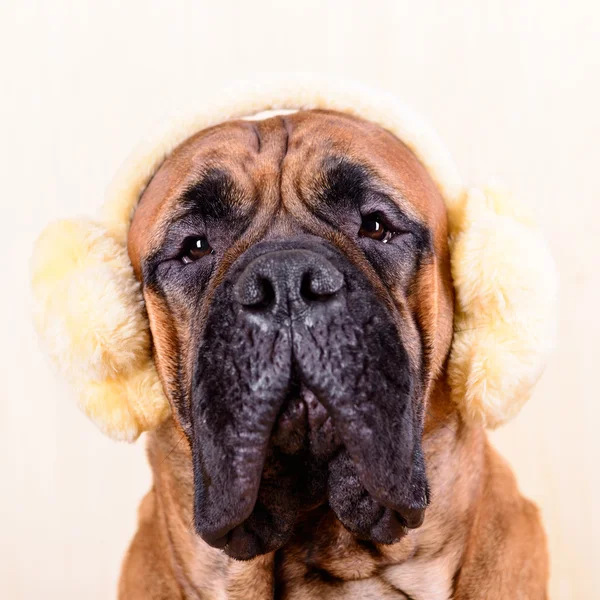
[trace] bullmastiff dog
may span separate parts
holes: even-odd
[[[450,396],[447,368],[454,314],[446,206],[430,175],[408,147],[385,129],[356,117],[327,110],[304,110],[257,120],[233,120],[198,132],[176,148],[160,166],[139,200],[128,235],[128,253],[143,291],[154,344],[154,359],[173,413],[147,440],[154,484],[139,508],[139,527],[123,564],[119,590],[121,599],[335,600],[340,599],[480,600],[545,599],[548,568],[545,538],[537,508],[520,494],[510,468],[488,443],[483,427],[464,420]]]

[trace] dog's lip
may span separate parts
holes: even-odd
[[[234,522],[228,523],[220,528],[212,531],[203,531],[201,535],[202,539],[210,546],[219,549],[223,549],[227,547],[230,542],[232,533],[235,529],[242,525],[250,516],[254,509],[255,503],[254,503],[246,514],[242,514]]]
[[[245,560],[280,547],[293,535],[299,512],[327,504],[345,527],[359,537],[383,544],[395,543],[423,523],[427,499],[426,491],[415,499],[418,483],[396,466],[393,450],[398,440],[413,440],[401,426],[391,438],[389,429],[384,428],[384,438],[390,443],[377,446],[386,450],[381,452],[383,468],[373,457],[379,432],[369,417],[372,411],[381,417],[389,415],[375,394],[376,384],[357,397],[351,379],[346,381],[325,369],[325,378],[298,348],[294,348],[288,368],[282,371],[276,394],[263,400],[271,411],[265,419],[240,421],[240,427],[246,426],[247,440],[254,442],[248,448],[237,446],[237,456],[243,460],[254,447],[253,460],[249,469],[237,470],[236,485],[232,487],[232,478],[220,478],[220,493],[213,492],[207,510],[198,513],[196,532],[211,546],[222,550],[234,559]],[[354,463],[348,476],[356,482],[357,506],[362,496],[371,498],[371,517],[355,519],[356,511],[350,505],[355,501],[338,494],[342,501],[336,505],[332,490],[343,491],[343,481],[332,479],[331,463],[344,454]],[[392,390],[382,389],[387,395],[405,394],[403,410],[410,410],[410,388],[392,377],[384,380],[399,384]],[[279,476],[271,477],[269,467],[271,458],[283,467],[282,493],[274,484]],[[319,480],[322,474],[323,483],[306,489],[304,483]],[[221,496],[226,499],[224,508],[219,508]],[[281,506],[287,521],[279,513]],[[313,467],[318,479],[313,480]]]
[[[229,532],[221,537],[217,537],[213,539],[205,539],[206,542],[211,546],[217,549],[224,549],[227,545],[229,541]]]
[[[247,560],[252,558],[258,554],[263,553],[264,549],[260,540],[254,533],[246,531],[244,527],[244,521],[229,530],[227,534],[217,539],[212,541],[209,545],[220,550],[224,550],[227,555],[238,560]]]
[[[286,454],[294,454],[304,451],[308,451],[314,456],[325,461],[333,455],[341,445],[341,443],[336,433],[331,416],[323,404],[312,390],[311,390],[302,383],[291,385],[288,395],[272,431],[271,438],[272,443]]]
[[[303,383],[299,383],[297,379],[292,379],[288,393],[270,436],[271,443],[287,454],[291,455],[306,451],[326,462],[344,447],[336,433],[333,421],[323,402]],[[203,535],[203,539],[212,547],[223,550],[234,558],[244,560],[253,555],[249,546],[260,545],[260,540],[253,535],[249,541],[242,533],[248,515],[239,515],[241,519],[207,535]],[[409,530],[419,528],[424,521],[425,509],[394,506],[384,501],[378,500],[382,508],[386,508],[378,526],[385,527],[396,543],[403,538]],[[264,474],[263,466],[261,481]]]
[[[414,529],[418,528],[423,524],[425,516],[425,509],[415,509],[406,507],[408,508],[403,509],[401,516],[406,527],[410,529]]]
[[[336,435],[332,419],[322,403],[318,399],[315,394],[296,378],[292,376],[286,398],[269,437],[271,444],[284,454],[290,456],[308,453],[324,463],[337,452],[341,445]],[[202,534],[204,541],[212,547],[223,550],[232,557],[245,560],[251,553],[247,545],[251,542],[246,538],[249,532],[245,530],[244,524],[254,509],[254,505],[250,510],[250,514],[240,515],[239,519],[210,532],[205,530]],[[259,539],[252,535],[252,545],[261,544]],[[266,465],[262,466],[261,483],[264,477]],[[317,505],[327,501],[325,496]],[[246,537],[241,534],[244,530]]]

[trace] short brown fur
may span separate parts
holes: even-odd
[[[393,289],[381,289],[381,296],[400,310],[413,310],[428,342],[426,361],[429,376],[423,444],[432,499],[423,526],[412,531],[397,544],[385,546],[360,541],[344,529],[329,509],[320,508],[303,517],[292,540],[278,552],[240,563],[204,543],[193,531],[193,481],[190,449],[176,416],[148,435],[148,453],[155,485],[140,505],[138,530],[124,562],[119,590],[120,598],[135,600],[144,598],[321,599],[355,598],[466,599],[545,599],[548,569],[544,535],[537,508],[520,495],[510,469],[491,447],[482,429],[465,425],[450,400],[444,370],[452,335],[453,307],[444,203],[431,178],[407,147],[381,128],[351,117],[323,111],[308,111],[258,122],[237,121],[206,130],[189,139],[166,160],[146,190],[132,223],[128,247],[137,277],[142,278],[142,260],[160,245],[164,226],[183,190],[208,166],[225,165],[244,189],[242,210],[256,211],[250,228],[223,259],[212,290],[237,256],[258,239],[284,233],[295,221],[335,244],[368,276],[377,290],[383,286],[364,257],[340,234],[323,225],[307,207],[323,158],[333,151],[376,171],[388,193],[409,213],[426,225],[433,237],[434,260],[423,265],[408,298]],[[144,290],[156,351],[157,368],[168,393],[175,376],[175,366],[164,357],[180,356],[187,364],[185,319],[172,319],[159,296]]]

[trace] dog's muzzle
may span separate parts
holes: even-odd
[[[193,445],[195,484],[195,527],[200,536],[211,545],[223,548],[233,558],[247,559],[283,546],[292,534],[300,512],[327,502],[345,527],[360,537],[387,544],[398,540],[408,528],[420,526],[429,499],[421,445],[421,407],[416,380],[393,318],[367,278],[336,249],[322,240],[306,236],[283,242],[262,242],[240,256],[215,292],[199,347],[192,393]]]

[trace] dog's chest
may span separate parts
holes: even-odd
[[[383,600],[451,600],[451,589],[448,581],[431,569],[425,567],[422,571],[392,567],[388,567],[380,572],[364,579],[341,579],[317,570],[307,572],[305,576],[281,587],[274,597],[284,600],[336,600],[340,599]]]
[[[443,558],[410,559],[393,564],[389,563],[373,544],[356,540],[343,533],[325,543],[325,539],[313,538],[310,544],[292,547],[280,554],[278,566],[275,570],[276,588],[276,597],[282,600],[310,600],[314,599],[333,600],[341,599],[422,600],[450,600],[452,593],[451,563]],[[406,553],[410,553],[410,545],[406,543]]]
[[[413,600],[408,596],[390,586],[383,578],[375,577],[364,580],[327,582],[323,581],[307,581],[296,585],[282,594],[275,596],[283,600],[340,600],[344,599],[369,600]]]

